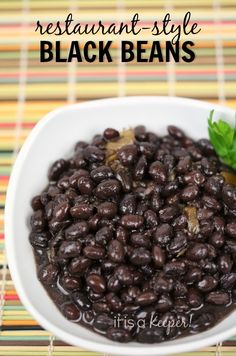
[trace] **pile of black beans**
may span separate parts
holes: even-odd
[[[118,147],[122,132],[109,128],[101,135],[96,135],[90,143],[80,141],[76,144],[73,157],[69,159],[60,159],[53,163],[49,171],[49,184],[43,192],[32,199],[31,232],[29,238],[34,250],[39,278],[50,296],[67,319],[83,325],[115,341],[122,342],[136,341],[147,343],[159,342],[202,331],[212,326],[233,309],[236,298],[236,188],[225,180],[223,172],[230,170],[222,166],[208,139],[194,140],[185,136],[184,132],[175,126],[168,126],[168,135],[160,137],[143,126],[138,126],[132,130],[131,143]],[[109,141],[118,144],[112,160],[107,159],[107,149]],[[150,323],[154,314],[159,326]]]

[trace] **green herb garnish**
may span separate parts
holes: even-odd
[[[213,116],[214,110],[212,110],[209,117],[208,122],[208,131],[211,142],[217,154],[221,158],[222,162],[234,169],[236,169],[236,122],[234,127],[231,127],[228,123],[221,119],[220,118],[217,122],[213,122]]]

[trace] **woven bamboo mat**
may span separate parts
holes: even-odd
[[[191,97],[213,102],[218,102],[236,109],[236,0],[230,0],[119,0],[30,0],[0,0],[0,114],[0,280],[0,356],[37,355],[62,355],[88,355],[94,356],[97,354],[66,345],[48,332],[42,329],[25,309],[17,295],[8,270],[4,247],[3,225],[4,221],[3,211],[7,186],[12,165],[22,144],[30,131],[40,118],[49,111],[68,102],[78,102],[103,97],[130,95],[173,95]],[[34,32],[35,22],[39,19],[47,22],[65,19],[66,13],[73,12],[75,18],[79,18],[81,22],[95,22],[99,19],[105,19],[107,23],[130,18],[135,12],[139,12],[142,19],[148,23],[156,17],[161,19],[161,14],[170,11],[178,22],[187,10],[192,11],[193,17],[203,29],[196,37],[196,60],[190,64],[183,63],[155,64],[120,64],[116,43],[112,49],[115,61],[109,64],[71,64],[39,63],[38,47],[39,35]],[[215,355],[236,356],[236,336],[221,344],[196,352],[182,354],[182,356],[211,356]]]

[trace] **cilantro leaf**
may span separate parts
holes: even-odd
[[[221,119],[217,120],[219,122],[213,121],[213,116],[214,112],[213,109],[210,113],[208,120],[208,131],[210,140],[217,154],[221,158],[222,162],[234,169],[236,169],[236,119],[235,122],[235,126],[231,127],[228,123]]]

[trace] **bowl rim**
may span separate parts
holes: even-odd
[[[173,103],[182,106],[189,106],[199,108],[206,108],[210,110],[212,107],[230,115],[234,115],[234,110],[221,105],[188,98],[165,96],[130,96],[126,97],[120,97],[101,99],[66,105],[57,108],[46,114],[34,127],[29,134],[22,147],[13,166],[7,190],[4,217],[4,222],[5,244],[7,259],[11,275],[17,292],[23,304],[30,313],[43,327],[67,342],[85,349],[94,351],[119,355],[143,355],[144,351],[144,347],[134,346],[126,346],[125,344],[115,343],[111,346],[104,343],[91,340],[85,340],[78,336],[72,335],[56,326],[41,315],[40,308],[35,308],[31,303],[28,297],[28,293],[24,289],[21,281],[22,277],[17,270],[17,265],[14,256],[13,218],[14,204],[16,193],[17,181],[21,171],[21,167],[35,138],[42,129],[59,113],[76,108],[80,109],[93,108],[97,108],[109,106],[115,106],[118,104],[141,103],[157,103],[159,102],[168,104]],[[187,337],[182,345],[145,344],[145,353],[150,356],[159,355],[166,355],[193,350],[208,346],[222,341],[230,337],[236,333],[236,325],[212,336],[204,336],[204,332],[200,334],[204,337],[200,340],[188,341]]]

